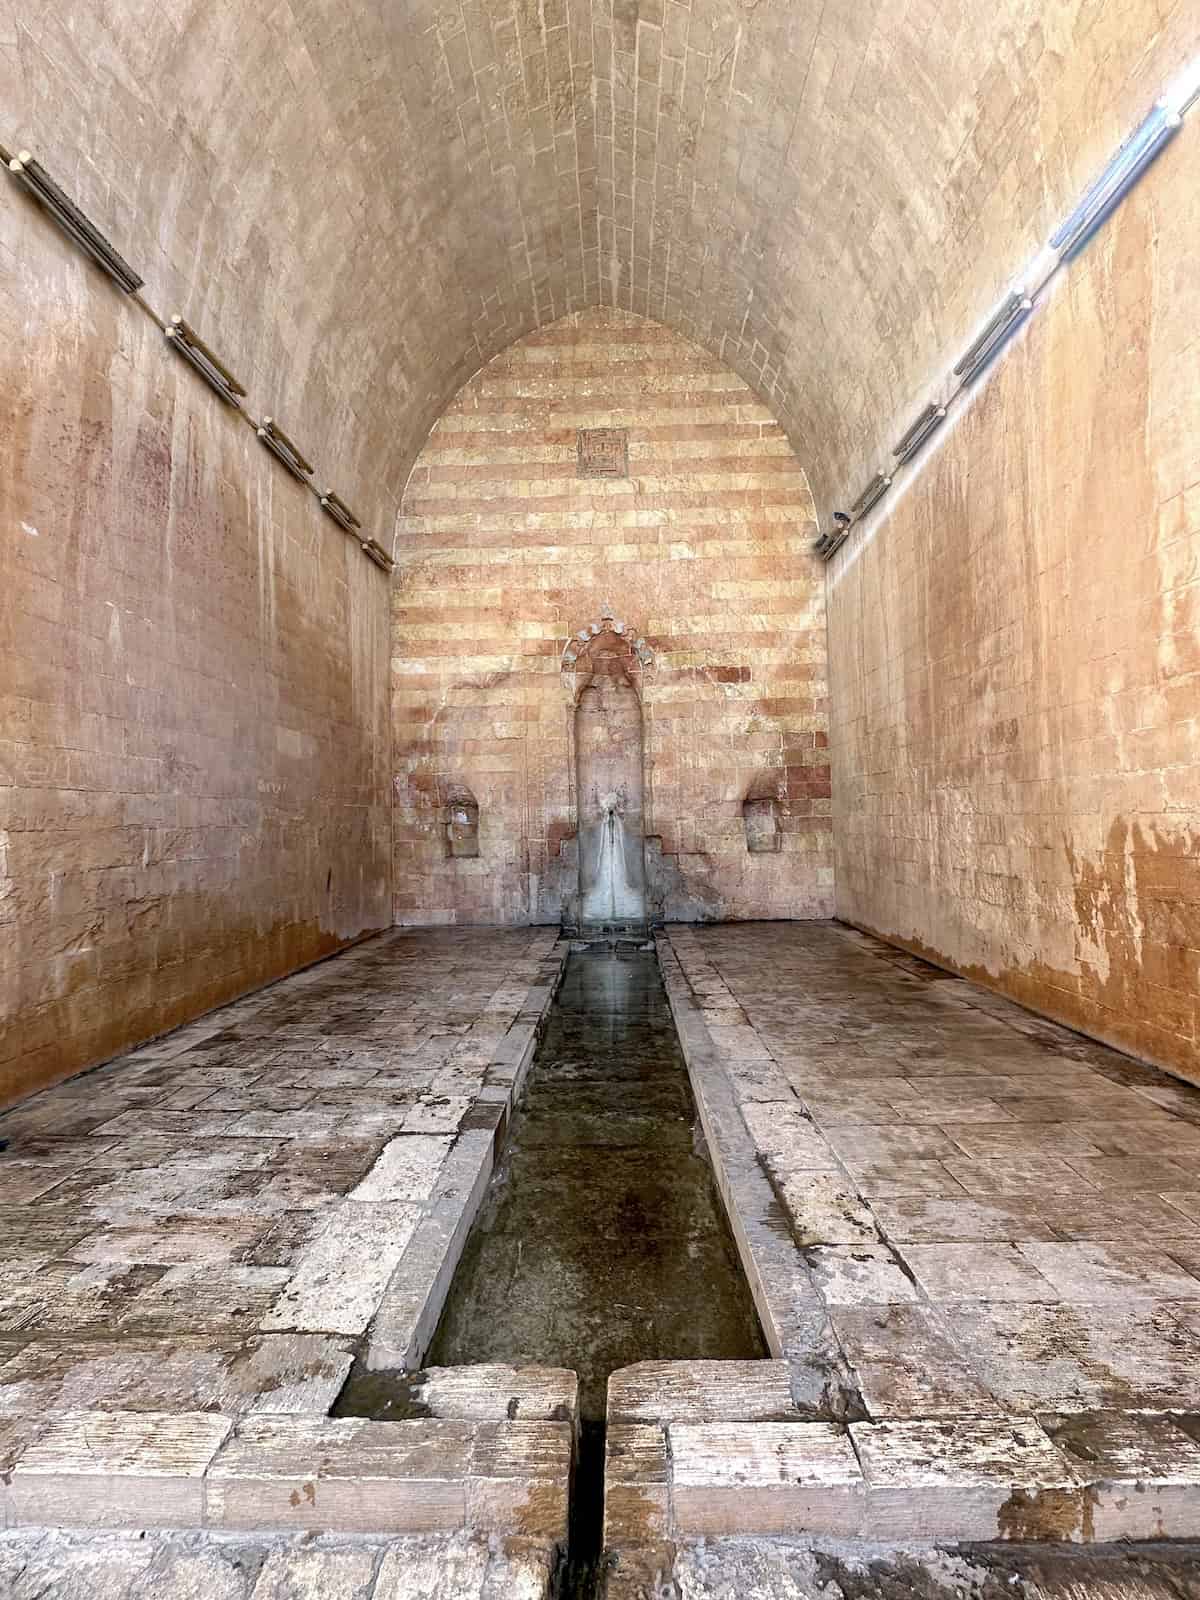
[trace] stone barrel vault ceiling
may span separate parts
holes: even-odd
[[[243,0],[48,0],[31,12],[0,0],[1,138],[38,153],[144,270],[148,296],[164,311],[185,310],[250,382],[251,396],[320,452],[320,467],[387,543],[406,474],[433,422],[466,379],[517,338],[570,312],[603,303],[657,318],[729,362],[775,411],[809,470],[819,513],[851,497],[1000,290],[1200,41],[1195,0],[888,0],[277,0],[266,7]]]

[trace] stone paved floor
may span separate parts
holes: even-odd
[[[553,1578],[543,1554],[516,1543],[433,1537],[380,1540],[323,1536],[304,1540],[186,1533],[85,1535],[33,1530],[0,1534],[0,1595],[6,1600],[546,1600]],[[956,1551],[822,1541],[729,1539],[684,1546],[663,1560],[618,1564],[609,1575],[605,1600],[1196,1600],[1200,1593],[1200,1548],[1165,1545],[1102,1552],[979,1546]]]
[[[355,1348],[450,1165],[473,1140],[472,1172],[493,1142],[515,1069],[496,1066],[531,994],[548,995],[555,935],[545,930],[390,933],[243,1000],[126,1057],[34,1097],[0,1118],[0,1448],[12,1446],[13,1419],[89,1410],[325,1413],[345,1378]]]
[[[1077,1414],[1104,1411],[1200,1412],[1200,1092],[852,930],[828,924],[745,924],[669,930],[666,943],[682,965],[689,1005],[701,1015],[775,1195],[775,1208],[825,1308],[863,1415],[873,1419],[1038,1417],[1057,1442],[1087,1450]],[[1200,1438],[1196,1417],[1165,1425],[1177,1443],[1179,1427]]]
[[[804,1499],[808,1457],[791,1470],[778,1433],[806,1449],[825,1428],[833,1519],[877,1538],[907,1536],[932,1504],[923,1537],[953,1526],[1030,1539],[1193,1536],[1200,1488],[1200,1093],[845,928],[780,924],[673,928],[660,941],[665,982],[739,1246],[785,1392],[763,1421],[734,1419],[740,1457],[694,1428],[698,1454],[672,1457],[698,1525],[725,1532],[712,1508],[732,1503],[743,1534],[748,1483],[774,1532],[782,1494]],[[15,1109],[0,1120],[0,1513],[37,1503],[37,1473],[69,1465],[86,1500],[96,1414],[115,1414],[106,1458],[115,1462],[143,1423],[222,1423],[245,1456],[247,1439],[327,1438],[325,1416],[357,1354],[386,1368],[419,1340],[420,1306],[483,1189],[564,955],[551,930],[390,933]],[[231,1600],[272,1600],[277,1541],[250,1541],[234,1560],[235,1535],[67,1536],[29,1532],[0,1540],[0,1595],[230,1594]],[[442,1592],[421,1575],[446,1563],[464,1597],[543,1592],[549,1544],[520,1579],[463,1536],[389,1557],[381,1541],[345,1545],[372,1561],[284,1581],[280,1595],[346,1592],[357,1600]],[[684,1550],[663,1594],[807,1596],[808,1578],[756,1543],[741,1556],[718,1545]],[[515,1442],[475,1449],[491,1503],[507,1508]],[[152,1564],[187,1558],[168,1584]],[[845,1600],[890,1590],[850,1585]],[[1172,1576],[1165,1593],[1194,1596]]]
[[[545,1600],[552,1572],[543,1553],[513,1543],[433,1536],[385,1540],[327,1537],[294,1539],[185,1533],[67,1533],[33,1530],[0,1534],[0,1595],[5,1600]]]
[[[1195,1547],[1161,1545],[1146,1551],[1110,1549],[1101,1553],[988,1546],[969,1547],[959,1551],[808,1545],[796,1541],[731,1540],[684,1547],[655,1586],[635,1580],[622,1591],[611,1591],[608,1600],[1008,1600],[1194,1600],[1200,1593],[1200,1551]]]

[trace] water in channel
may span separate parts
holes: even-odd
[[[595,947],[573,951],[495,1176],[464,1254],[426,1364],[441,1366],[486,1362],[555,1365],[579,1374],[582,1424],[581,1454],[573,1498],[568,1594],[590,1594],[600,1547],[605,1399],[609,1373],[644,1359],[761,1358],[768,1355],[700,1138],[686,1070],[653,953],[631,947]]]

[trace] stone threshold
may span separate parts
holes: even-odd
[[[470,1533],[518,1538],[557,1551],[565,1546],[577,1411],[575,1374],[554,1369],[483,1368],[469,1373],[431,1372],[423,1387],[428,1417],[392,1422],[300,1416],[233,1417],[216,1413],[79,1412],[44,1418],[6,1416],[0,1423],[0,1527],[148,1528],[350,1533],[376,1535]],[[512,1390],[518,1394],[524,1418],[513,1418]]]
[[[652,1548],[721,1536],[813,1536],[945,1544],[999,1540],[1096,1542],[1195,1538],[1200,1529],[1200,1446],[1169,1415],[1093,1412],[1036,1418],[958,1419],[840,1424],[802,1419],[792,1403],[787,1363],[644,1363],[613,1374],[609,1384],[605,1485],[605,1547],[614,1563],[641,1567]]]

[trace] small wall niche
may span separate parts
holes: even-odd
[[[464,785],[455,785],[448,794],[445,809],[445,822],[448,856],[455,859],[475,858],[479,856],[479,805],[472,791]]]
[[[773,795],[756,794],[752,792],[743,800],[742,811],[747,850],[751,853],[771,853],[780,851],[782,841],[780,818],[781,811],[779,799]]]

